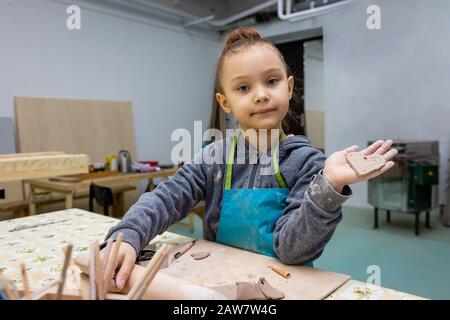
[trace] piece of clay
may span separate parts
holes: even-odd
[[[284,293],[273,287],[268,283],[266,279],[262,277],[257,284],[264,295],[268,300],[275,300],[282,299],[285,297]]]
[[[269,284],[265,278],[261,277],[257,283],[243,282],[236,282],[236,300],[275,300],[282,299],[285,297],[284,293],[273,287]]]
[[[237,282],[236,285],[236,299],[239,300],[266,300],[266,297],[260,289],[258,284],[247,282]]]
[[[206,251],[204,252],[195,252],[191,254],[191,257],[195,258],[193,259],[196,260],[201,260],[206,258],[210,256],[210,252]]]
[[[360,152],[352,152],[346,154],[346,159],[349,164],[355,172],[359,175],[365,175],[380,169],[386,164],[386,159],[382,156],[376,154],[366,155]]]

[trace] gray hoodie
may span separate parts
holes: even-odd
[[[279,167],[290,191],[286,200],[286,207],[281,217],[277,220],[273,238],[274,251],[282,262],[288,264],[308,264],[320,256],[342,218],[341,206],[351,195],[351,190],[347,185],[341,194],[335,191],[321,174],[326,157],[318,150],[314,148],[305,136],[291,136],[279,144]],[[162,182],[151,192],[144,193],[117,225],[110,229],[106,238],[115,239],[119,232],[123,232],[123,240],[133,246],[137,253],[157,235],[167,230],[170,225],[184,218],[199,201],[205,200],[204,239],[215,241],[222,203],[226,162],[232,143],[232,136],[204,147],[195,157],[191,163],[185,164],[172,177]],[[273,172],[270,152],[260,154],[240,135],[232,173],[232,188],[279,188],[278,182]]]

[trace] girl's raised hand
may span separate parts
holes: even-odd
[[[355,145],[340,151],[334,153],[329,156],[325,162],[323,173],[323,175],[337,192],[341,193],[344,186],[371,179],[382,174],[396,165],[392,160],[397,153],[397,149],[391,149],[393,142],[392,140],[379,140],[360,152],[366,155],[377,154],[383,156],[387,162],[382,168],[374,172],[361,176],[357,175],[356,173],[347,162],[346,158],[346,154],[352,152],[359,151],[359,147]]]

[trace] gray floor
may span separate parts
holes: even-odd
[[[344,207],[344,219],[338,227],[332,239],[327,246],[323,254],[315,263],[316,267],[349,275],[354,279],[365,281],[370,275],[367,271],[368,266],[377,265],[381,271],[381,286],[402,291],[433,299],[450,299],[450,229],[443,226],[438,220],[437,212],[432,213],[431,223],[432,229],[426,229],[424,225],[425,217],[422,213],[421,236],[414,236],[414,215],[391,212],[391,222],[387,224],[385,212],[381,211],[379,229],[373,229],[373,210],[348,207]],[[168,230],[198,238],[202,238],[202,221],[196,216],[195,232],[191,234],[187,228],[179,225],[173,226]]]

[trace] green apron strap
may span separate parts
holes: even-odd
[[[231,189],[232,170],[234,161],[235,150],[236,150],[238,134],[236,134],[233,138],[233,143],[231,147],[228,159],[226,175],[225,187],[225,191]],[[278,144],[273,155],[273,162],[275,174],[280,187],[283,188],[287,188],[287,185],[279,170],[278,157],[278,152],[279,146]],[[282,131],[281,140],[285,137],[283,132]]]
[[[286,181],[285,183],[284,179],[281,174],[279,169],[278,158],[278,152],[279,146],[278,144],[273,155],[273,162],[275,174],[278,181],[280,187],[283,188],[287,188]]]
[[[232,168],[233,166],[235,152],[237,144],[237,134],[235,134],[233,138],[233,143],[231,147],[228,159],[226,175],[225,190],[227,190],[231,189]]]

